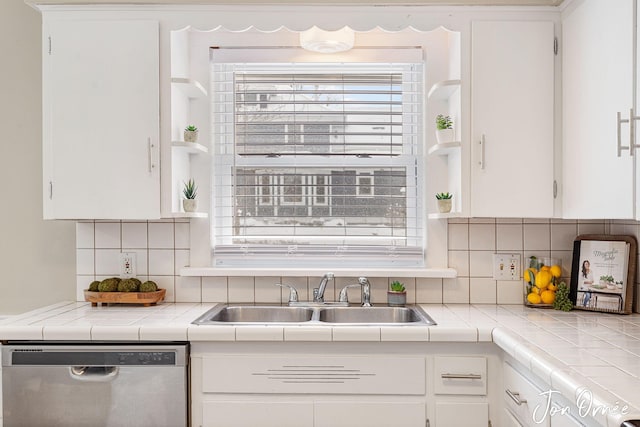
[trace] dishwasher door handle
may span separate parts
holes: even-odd
[[[72,378],[79,381],[96,382],[105,382],[112,381],[118,374],[118,367],[112,366],[101,367],[79,366],[72,366],[68,368]]]

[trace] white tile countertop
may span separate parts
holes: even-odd
[[[202,303],[168,303],[150,307],[117,305],[93,307],[85,302],[63,302],[0,320],[0,340],[175,341],[360,341],[431,342],[495,342],[499,347],[569,399],[573,399],[585,387],[593,394],[593,402],[612,407],[617,403],[631,406],[625,417],[618,413],[596,416],[603,425],[618,427],[624,419],[640,419],[640,314],[620,315],[575,311],[567,313],[554,310],[533,309],[518,305],[420,305],[437,322],[437,326],[309,326],[305,325],[199,326],[190,323],[216,304]]]

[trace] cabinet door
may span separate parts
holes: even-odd
[[[472,135],[470,210],[472,216],[507,217],[553,217],[553,206],[554,84],[554,26],[552,22],[499,22],[477,21],[472,23],[471,92]]]
[[[503,414],[504,421],[503,422],[505,427],[523,427],[522,425],[515,416],[515,415],[511,413],[508,409],[505,408]]]
[[[354,401],[328,401],[315,403],[314,427],[387,427],[391,426],[414,427],[424,427],[426,420],[426,402],[372,401],[352,400]],[[486,427],[486,423],[481,427]]]
[[[550,427],[582,427],[586,424],[581,423],[579,420],[572,416],[570,411],[565,411],[563,414],[563,407],[555,403],[552,404],[553,412],[550,416]]]
[[[158,23],[153,21],[44,21],[43,106],[44,217],[63,219],[151,219],[160,217],[159,142],[159,34]]]
[[[253,401],[204,401],[203,406],[203,427],[251,427],[255,426],[266,427],[313,427],[313,402],[261,401],[251,400]]]
[[[586,0],[564,14],[562,23],[563,83],[563,217],[568,218],[633,218],[634,212],[633,177],[633,163],[627,150],[619,158],[617,154],[617,112],[628,118],[632,102],[633,54],[633,0],[620,0],[613,3],[606,0]],[[621,127],[625,145],[628,145],[628,124]],[[607,202],[597,202],[598,197],[606,197]]]
[[[488,427],[489,416],[488,403],[480,402],[436,402],[435,407],[436,427],[443,426]]]

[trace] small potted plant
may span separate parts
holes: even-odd
[[[447,192],[446,193],[440,192],[442,193],[437,193],[436,196],[438,207],[439,212],[443,213],[447,213],[451,211],[452,207],[452,199],[453,195]]]
[[[455,134],[454,136],[453,122],[450,116],[445,116],[441,114],[436,117],[436,127],[437,125],[436,137],[438,144],[449,142],[453,142]]]
[[[406,291],[405,287],[403,283],[398,281],[394,281],[390,283],[390,285],[387,294],[388,306],[404,306],[406,303]]]
[[[198,129],[197,127],[193,125],[188,125],[184,130],[184,141],[187,142],[196,142],[198,137]]]
[[[189,179],[189,181],[184,184],[183,193],[184,197],[183,201],[183,208],[185,212],[195,212],[197,208],[197,202],[196,198],[197,192],[197,187],[193,179]]]

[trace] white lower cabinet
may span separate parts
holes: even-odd
[[[470,353],[485,350],[488,346],[459,345],[461,355],[441,353],[453,345],[406,345],[406,353],[401,344],[327,344],[321,346],[310,343],[258,344],[203,343],[192,344],[191,363],[191,426],[196,427],[252,427],[257,426],[290,427],[458,427],[488,427],[491,412],[499,419],[499,405],[490,406],[491,387],[488,380],[489,367],[498,377],[500,362],[497,357]],[[498,378],[493,387],[500,383]]]
[[[550,417],[550,427],[583,427],[586,425],[573,416],[570,411],[562,412],[567,406],[561,406],[557,404],[552,404],[553,413]]]
[[[314,404],[314,427],[387,427],[392,426],[415,427],[425,427],[426,406],[424,401],[404,402],[400,399],[396,401],[389,400],[373,401],[366,401],[353,396],[346,400],[338,402],[332,401],[319,401]]]
[[[503,421],[502,425],[504,425],[504,427],[523,427],[523,426],[512,412],[505,408],[504,407],[503,416]]]
[[[435,401],[435,427],[444,426],[487,427],[489,416],[489,404],[486,402],[479,402],[473,403],[468,401],[462,402],[449,402]]]
[[[505,407],[502,418],[502,422],[506,427],[517,426],[535,427],[539,426],[556,427],[600,427],[607,424],[604,419],[599,421],[590,416],[581,416],[575,402],[570,401],[557,390],[542,380],[529,370],[516,362],[504,361],[503,377],[504,399]]]
[[[486,427],[489,423],[489,404],[486,398],[487,394],[487,358],[480,356],[435,355],[433,359],[433,386],[435,398],[434,413],[435,426],[451,426]]]
[[[209,427],[246,427],[250,426],[273,427],[314,427],[313,413],[313,402],[305,402],[253,400],[243,401],[223,400],[221,401],[205,401],[202,405],[202,425]]]
[[[386,427],[392,425],[401,425],[405,427],[424,427],[426,418],[426,387],[425,356],[386,356],[362,355],[340,356],[236,354],[206,356],[193,363],[201,372],[198,389],[201,399],[201,423],[203,427],[295,426],[334,427]],[[194,414],[194,419],[200,418],[200,414]]]
[[[546,404],[546,397],[541,393],[544,391],[535,385],[508,363],[504,363],[504,388],[505,392],[504,399],[507,407],[519,422],[524,426],[549,426],[549,422],[548,417],[543,417]]]

